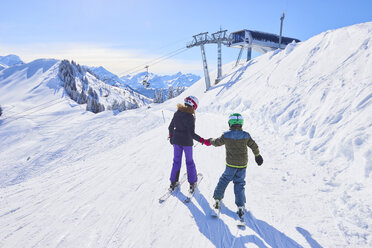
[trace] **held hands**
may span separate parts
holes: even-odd
[[[256,163],[260,166],[262,165],[263,161],[263,159],[261,155],[256,155],[255,158]]]
[[[202,145],[205,144],[206,146],[210,146],[212,144],[209,142],[210,141],[203,138],[202,137],[199,141]]]

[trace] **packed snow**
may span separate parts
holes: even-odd
[[[271,52],[234,67],[235,63],[223,65],[223,80],[206,92],[203,78],[179,96],[166,102],[117,113],[109,111],[93,114],[66,96],[57,76],[57,62],[52,60],[40,60],[36,71],[15,70],[4,77],[4,70],[0,71],[0,104],[4,110],[0,122],[0,247],[286,247],[372,247],[372,137],[372,23],[365,23],[325,32],[298,44],[289,44],[284,50]],[[225,147],[208,147],[195,143],[194,158],[198,171],[205,176],[190,204],[183,203],[189,184],[183,184],[179,192],[162,204],[157,199],[168,190],[173,150],[167,139],[169,123],[178,104],[188,95],[197,96],[200,102],[196,114],[196,132],[204,138],[217,137],[229,128],[227,124],[229,113],[240,112],[245,119],[243,130],[248,131],[259,146],[264,162],[262,166],[257,166],[250,152],[246,180],[246,228],[236,227],[236,211],[232,184],[227,187],[220,219],[210,217],[213,190],[225,168]],[[186,171],[184,163],[181,174]]]

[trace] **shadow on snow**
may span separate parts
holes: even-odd
[[[231,77],[230,77],[229,81],[223,84],[219,84],[211,87],[210,90],[220,88],[222,89],[215,95],[217,96],[221,94],[224,90],[228,90],[230,88],[241,79],[242,75],[244,75],[244,74],[248,67],[256,63],[254,60],[254,63],[251,59],[246,65],[241,67],[237,70],[233,72]],[[223,77],[225,78],[229,76],[231,76],[230,75]]]
[[[282,248],[303,247],[295,241],[264,221],[256,219],[249,210],[246,214],[245,219],[246,226],[254,231],[258,235],[247,235],[243,236],[239,234],[242,230],[236,227],[236,231],[235,235],[231,232],[230,228],[222,219],[213,217],[210,214],[212,210],[208,202],[203,195],[198,191],[197,191],[194,198],[201,207],[202,211],[193,203],[193,201],[184,204],[190,211],[197,225],[200,232],[213,243],[214,246],[218,248],[229,247],[245,247],[245,244],[249,243],[253,243],[258,246],[256,247],[263,248],[269,247],[261,240],[264,240],[270,247],[277,248]],[[297,229],[306,239],[312,248],[316,248],[321,247],[304,228],[297,227]],[[223,214],[237,220],[237,214],[224,206],[221,207],[221,215]],[[182,192],[178,192],[177,197],[182,203],[186,196]]]

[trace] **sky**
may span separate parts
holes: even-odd
[[[17,54],[25,63],[40,58],[70,59],[82,65],[101,66],[120,76],[145,71],[145,65],[149,65],[149,71],[156,74],[193,73],[203,76],[200,47],[183,49],[192,39],[193,35],[203,32],[213,33],[217,31],[227,29],[228,33],[243,29],[249,29],[278,34],[280,29],[280,16],[285,12],[283,35],[305,41],[313,36],[331,29],[335,29],[355,24],[372,21],[372,0],[316,0],[312,1],[290,0],[271,0],[249,1],[234,0],[230,1],[210,0],[199,1],[193,0],[184,1],[164,0],[155,1],[145,0],[68,0],[61,1],[51,0],[13,0],[1,2],[0,15],[0,55]],[[217,62],[217,45],[206,45],[206,55],[210,71],[216,70]],[[223,64],[236,60],[240,50],[223,46],[222,53]],[[260,56],[257,52],[253,56]]]

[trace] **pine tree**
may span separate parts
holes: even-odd
[[[154,103],[162,103],[164,102],[163,95],[163,91],[161,89],[157,89],[156,91],[155,89]]]
[[[171,99],[175,97],[174,92],[174,88],[173,87],[169,87],[168,91],[167,100]]]
[[[184,90],[185,92],[185,88],[183,87],[177,87],[176,92],[174,96],[174,97],[179,96]]]
[[[156,103],[160,103],[159,100],[159,91],[157,88],[154,93],[154,98],[153,102]]]
[[[163,103],[164,101],[163,91],[161,88],[159,92],[159,97],[160,103]]]

